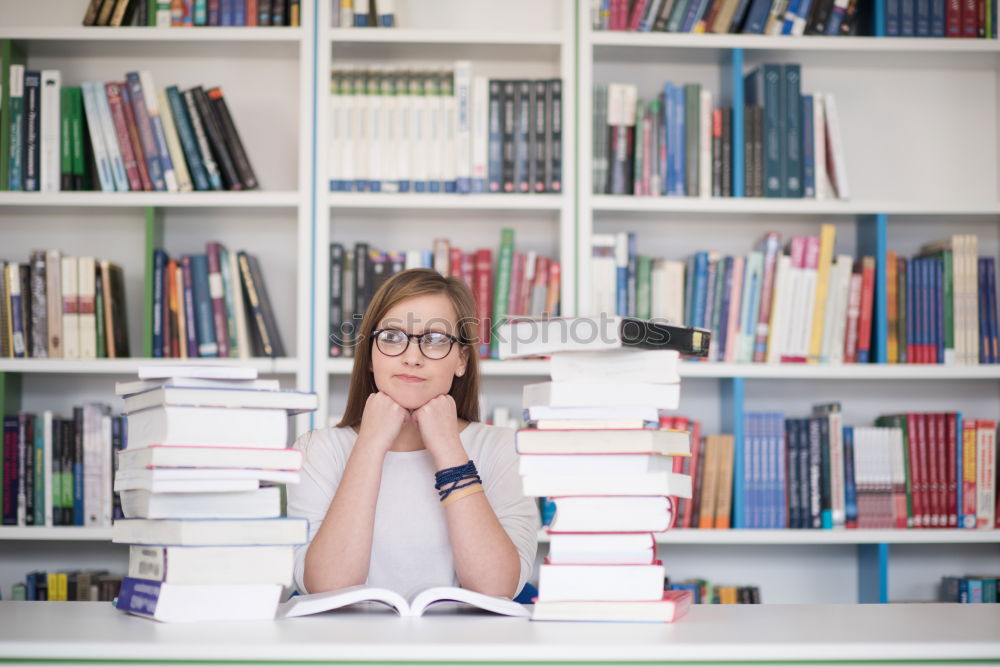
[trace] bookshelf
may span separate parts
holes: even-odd
[[[766,231],[778,231],[783,238],[816,234],[821,222],[835,225],[838,252],[856,254],[859,249],[882,258],[889,249],[911,257],[921,244],[954,233],[977,233],[982,256],[998,254],[997,108],[998,42],[990,40],[843,38],[593,31],[583,4],[579,25],[577,95],[579,160],[577,190],[579,308],[590,292],[588,265],[593,234],[633,231],[642,254],[680,260],[700,250],[713,249],[723,254],[744,255]],[[714,93],[714,103],[742,107],[742,75],[762,63],[802,63],[802,92],[834,92],[840,110],[852,199],[848,200],[627,196],[595,194],[591,182],[593,84],[617,82],[637,84],[640,99],[651,99],[666,81],[698,84]],[[932,600],[935,579],[952,570],[996,567],[1000,553],[995,531],[966,535],[954,530],[864,531],[746,530],[719,531],[675,530],[662,536],[660,554],[671,577],[701,576],[714,581],[755,581],[767,603],[800,601],[797,585],[828,602]],[[1000,374],[990,366],[958,367],[876,364],[794,365],[683,363],[681,413],[701,420],[704,433],[731,432],[741,441],[745,413],[780,410],[788,417],[806,416],[813,404],[841,401],[847,424],[870,425],[878,414],[907,411],[960,410],[970,416],[994,417],[1000,401]],[[876,350],[883,362],[887,329],[884,274],[878,274],[876,290]],[[737,147],[743,124],[741,109],[734,113],[734,190],[743,194]]]
[[[399,29],[330,29],[328,1],[303,0],[303,28],[100,29],[78,27],[85,5],[81,0],[51,0],[41,17],[29,0],[9,0],[0,6],[0,38],[24,43],[31,64],[62,69],[66,82],[115,78],[132,69],[150,68],[159,85],[221,84],[261,182],[261,191],[188,193],[0,192],[0,232],[5,258],[22,260],[39,241],[75,254],[94,254],[125,267],[131,347],[140,351],[145,338],[143,308],[149,243],[163,243],[169,253],[193,252],[212,239],[259,254],[290,357],[243,360],[286,386],[317,391],[321,409],[297,424],[297,431],[325,424],[344,404],[352,360],[327,358],[328,244],[367,241],[384,250],[427,248],[440,235],[464,250],[498,245],[500,228],[514,227],[518,245],[561,260],[563,313],[578,313],[589,292],[589,239],[594,232],[635,231],[648,252],[675,259],[711,246],[725,253],[745,253],[762,233],[775,228],[784,236],[815,233],[820,223],[834,223],[841,253],[863,246],[908,253],[950,231],[979,234],[981,255],[1000,252],[1000,151],[997,127],[1000,66],[992,40],[955,40],[597,33],[588,26],[589,3],[583,0],[419,3],[397,2]],[[763,62],[803,62],[803,90],[832,90],[841,106],[853,199],[846,201],[634,197],[590,194],[591,85],[596,81],[632,81],[646,94],[665,80],[698,82],[718,93],[730,86],[736,71]],[[564,189],[559,195],[485,195],[330,193],[326,181],[329,70],[336,64],[443,67],[457,60],[471,60],[474,75],[563,78]],[[914,530],[904,531],[680,530],[661,536],[662,556],[671,577],[705,576],[715,583],[740,582],[760,585],[766,602],[842,602],[933,599],[933,585],[942,574],[997,570],[1000,540],[993,531]],[[680,369],[685,381],[680,412],[702,421],[705,432],[737,431],[746,411],[785,409],[787,416],[805,416],[813,403],[840,400],[848,423],[867,424],[881,412],[959,408],[973,416],[996,417],[1000,399],[1000,367],[901,366],[884,364],[830,366],[687,363]],[[27,410],[66,409],[83,400],[113,401],[112,381],[132,377],[146,358],[112,360],[0,359],[0,388]],[[0,587],[5,591],[33,567],[103,567],[124,571],[128,550],[109,543],[106,529],[0,527]],[[519,410],[521,385],[547,376],[546,361],[482,362],[485,415],[496,405]]]

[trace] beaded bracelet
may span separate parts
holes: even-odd
[[[461,498],[475,492],[471,487],[477,484],[481,485],[481,479],[472,460],[462,465],[444,469],[435,474],[435,487],[439,493],[439,499],[442,503],[455,491],[462,489],[470,488],[470,491],[462,494]]]

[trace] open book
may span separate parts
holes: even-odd
[[[402,616],[421,616],[428,607],[439,602],[461,602],[494,613],[510,616],[530,617],[530,611],[520,604],[508,599],[486,595],[462,588],[445,586],[416,589],[404,596],[392,590],[361,585],[357,585],[327,592],[296,596],[279,605],[277,618],[297,617],[332,610],[356,603],[369,601],[383,603],[393,608]]]

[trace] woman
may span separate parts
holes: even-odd
[[[300,593],[315,593],[361,584],[389,588],[402,593],[432,585],[456,585],[485,594],[513,598],[531,574],[537,547],[538,512],[533,500],[522,495],[513,430],[479,423],[475,303],[463,282],[428,269],[413,269],[391,276],[374,296],[361,322],[345,415],[336,428],[311,431],[295,443],[305,453],[301,483],[288,487],[288,514],[310,519],[310,542],[296,550],[295,581]]]

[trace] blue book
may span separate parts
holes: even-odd
[[[665,171],[665,175],[662,180],[665,195],[672,195],[675,191],[676,171],[674,167],[673,155],[677,148],[674,136],[674,116],[676,112],[674,108],[673,82],[664,82],[663,91],[663,132],[666,139],[667,154],[662,167]]]
[[[701,604],[701,590],[699,585],[695,583],[687,583],[681,582],[677,583],[671,582],[669,586],[669,590],[673,590],[690,591],[692,594],[693,604]]]
[[[218,345],[215,334],[214,321],[209,283],[209,275],[207,255],[203,254],[191,255],[191,268],[193,292],[196,316],[197,344],[198,357],[216,357],[218,353]]]
[[[153,259],[154,264],[153,271],[153,312],[152,333],[153,337],[152,352],[154,358],[163,357],[163,339],[164,333],[163,310],[166,284],[165,273],[168,258],[166,252],[161,249],[155,249]]]
[[[931,14],[930,23],[930,32],[932,37],[945,37],[945,20],[946,4],[947,0],[930,0],[930,10]]]
[[[83,408],[78,406],[73,408],[74,440],[72,459],[72,525],[84,526],[84,480],[83,459],[84,455],[83,448]]]
[[[857,495],[854,466],[854,432],[852,426],[844,426],[843,431],[844,472],[845,526],[856,526],[858,517]]]
[[[988,280],[988,297],[990,328],[990,340],[989,344],[990,356],[990,363],[1000,363],[1000,332],[998,332],[998,316],[995,269],[996,266],[994,258],[987,258]]]
[[[637,265],[638,259],[636,243],[636,236],[634,232],[627,232],[627,263],[626,286],[626,316],[631,317],[636,317],[637,279]]]
[[[182,149],[196,191],[205,191],[213,189],[200,153],[185,103],[177,86],[168,86],[166,93]]]
[[[891,37],[900,35],[900,20],[901,10],[900,6],[901,0],[885,0],[885,35]]]
[[[957,445],[956,455],[954,456],[955,464],[954,478],[957,482],[956,487],[957,528],[962,528],[964,524],[963,519],[963,428],[963,414],[960,412],[955,412],[955,441]]]
[[[790,0],[788,3],[787,8],[782,21],[781,34],[784,35],[791,35],[794,29],[795,19],[798,15],[799,9],[805,0]]]
[[[768,19],[772,3],[772,0],[752,0],[748,12],[745,24],[742,32],[749,34],[762,34]]]
[[[743,438],[743,469],[742,473],[744,490],[743,519],[742,528],[757,528],[755,521],[756,515],[755,511],[756,501],[755,477],[756,465],[756,427],[755,413],[748,413],[744,415]]]
[[[723,271],[723,293],[721,303],[718,331],[716,333],[716,338],[713,342],[715,346],[715,353],[713,360],[720,361],[724,359],[725,350],[727,342],[727,335],[729,322],[730,296],[732,288],[734,258],[731,256],[727,256],[720,261],[720,266]]]
[[[220,5],[220,25],[229,27],[235,25],[234,14],[234,5],[236,0],[221,0]]]
[[[786,462],[785,417],[780,413],[772,413],[771,436],[776,444],[776,459],[774,463],[776,471],[776,482],[774,490],[774,502],[776,513],[773,528],[782,529],[787,526],[787,514],[786,499],[787,495]]]
[[[683,86],[677,85],[672,87],[672,103],[673,107],[671,137],[675,149],[672,154],[672,166],[675,171],[673,195],[686,196],[686,143],[685,92]]]
[[[779,127],[784,144],[782,155],[782,183],[781,196],[799,198],[803,196],[803,162],[802,158],[803,148],[801,89],[801,72],[799,63],[781,65],[781,93],[779,97],[782,109]]]
[[[671,10],[667,23],[666,32],[681,32],[689,5],[698,3],[698,0],[677,0]]]
[[[898,0],[900,7],[900,21],[899,36],[908,37],[912,37],[916,35],[915,23],[916,23],[916,0]]]
[[[246,0],[233,0],[234,7],[233,10],[233,24],[236,26],[246,26]]]
[[[931,0],[915,0],[915,35],[919,37],[931,37]]]
[[[931,264],[933,287],[932,293],[933,297],[934,333],[936,349],[936,359],[939,364],[944,364],[944,320],[943,260],[939,257],[931,259]]]
[[[989,363],[989,352],[990,326],[988,310],[988,287],[985,262],[986,258],[980,257],[977,262],[977,288],[976,299],[978,310],[979,325],[978,340],[978,358],[980,363]]]
[[[731,23],[723,32],[743,32],[742,28],[749,8],[752,0],[739,0]]]
[[[694,27],[702,18],[708,6],[708,0],[692,0],[689,5],[681,27],[681,32],[688,33],[692,32]]]
[[[814,131],[813,118],[814,110],[814,100],[812,95],[803,95],[801,99],[802,134],[802,196],[806,198],[812,198],[816,196],[815,170]]]
[[[695,254],[694,263],[694,286],[692,296],[691,326],[699,327],[703,325],[705,314],[705,304],[704,299],[707,292],[708,262],[708,253],[703,250]]]
[[[147,166],[148,171],[154,190],[163,191],[167,189],[164,177],[164,168],[159,152],[159,146],[153,126],[151,117],[148,112],[138,72],[128,72],[126,77],[130,100],[132,102],[136,124]]]

